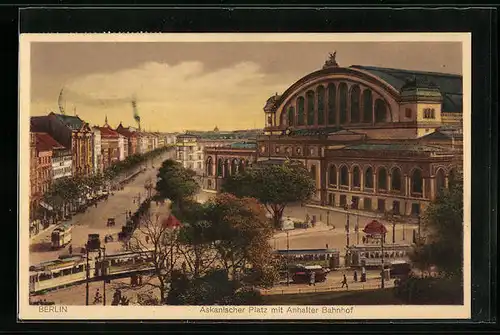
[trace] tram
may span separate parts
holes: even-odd
[[[331,269],[335,269],[340,267],[340,251],[337,249],[292,249],[288,250],[278,250],[274,251],[274,255],[278,258],[283,261],[287,260],[291,263],[297,263],[309,265],[322,264],[327,267]]]
[[[88,263],[85,254],[60,256],[58,259],[41,263],[36,265],[30,266],[29,272],[30,294],[41,293],[66,286],[83,283],[87,280],[96,280],[104,276],[112,275],[113,276],[122,275],[127,276],[127,273],[138,271],[149,271],[153,268],[151,251],[145,251],[143,252],[129,252],[117,254],[106,255],[104,259],[98,258],[89,258]],[[87,263],[88,265],[88,278],[87,275]]]
[[[51,235],[51,245],[53,249],[57,249],[62,248],[71,242],[72,238],[72,232],[71,234],[72,227],[70,224],[66,223],[59,226],[54,229]]]
[[[383,249],[383,253],[381,246],[376,244],[364,244],[360,245],[356,245],[349,247],[348,251],[349,257],[349,265],[352,267],[367,267],[365,268],[381,266],[382,260],[382,254],[384,259],[384,264],[389,265],[399,263],[409,262],[409,253],[412,249],[412,246],[408,244],[384,244]]]
[[[29,280],[30,286],[30,293],[34,293],[46,291],[59,287],[83,281],[86,279],[86,266],[85,257],[82,255],[75,255],[70,257],[60,257],[59,259],[41,263],[30,267],[30,276]]]

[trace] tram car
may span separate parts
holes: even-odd
[[[58,259],[41,263],[30,267],[30,276],[29,280],[30,286],[30,293],[41,293],[45,291],[49,291],[56,288],[85,281],[86,279],[86,258],[82,255],[74,255],[70,257],[61,257]]]
[[[372,268],[381,266],[383,256],[385,265],[390,265],[393,263],[400,263],[409,262],[409,254],[412,250],[412,246],[408,244],[384,244],[383,250],[380,245],[374,244],[364,244],[362,245],[356,245],[349,247],[349,265],[352,267],[361,267]]]
[[[104,268],[106,272],[106,275],[117,275],[130,272],[131,271],[145,271],[153,269],[152,259],[153,253],[149,251],[145,251],[143,252],[128,252],[117,254],[111,255],[107,255],[104,260]]]
[[[128,252],[124,253],[107,255],[102,258],[90,258],[87,263],[86,254],[60,256],[58,259],[41,263],[36,265],[30,266],[29,271],[30,294],[42,293],[67,286],[83,283],[89,280],[102,280],[102,276],[111,276],[106,278],[108,280],[112,277],[128,276],[134,272],[149,271],[153,269],[152,258],[153,253],[150,251],[142,252]],[[88,264],[88,278],[87,275],[87,264]]]
[[[71,242],[72,238],[72,232],[71,234],[72,226],[69,224],[64,224],[59,226],[54,229],[51,235],[51,247],[54,249],[59,249],[64,247]]]

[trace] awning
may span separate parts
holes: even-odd
[[[40,205],[46,209],[52,211],[53,211],[53,207],[43,201],[40,201]]]

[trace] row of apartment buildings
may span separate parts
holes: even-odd
[[[51,206],[42,201],[43,196],[54,182],[61,178],[73,176],[86,176],[101,173],[113,164],[135,154],[143,154],[164,146],[175,143],[175,134],[168,134],[156,132],[146,132],[130,127],[124,127],[121,122],[114,130],[108,123],[106,118],[103,126],[91,126],[79,117],[53,113],[47,115],[31,117],[30,122],[30,218],[33,222],[42,216],[46,218],[46,211],[52,211]]]

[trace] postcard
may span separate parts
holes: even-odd
[[[20,34],[19,188],[19,318],[23,320],[252,320],[297,319],[326,320],[387,319],[468,319],[471,314],[470,204],[471,82],[471,35],[466,33],[308,34],[270,33],[248,34]]]

